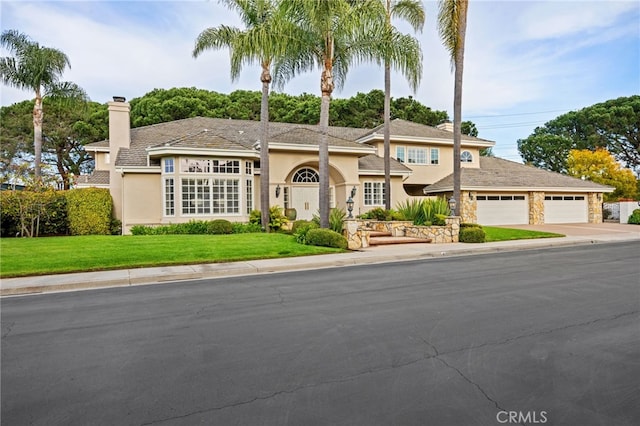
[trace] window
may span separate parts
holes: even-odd
[[[106,153],[105,156],[105,164],[110,164],[110,153]]]
[[[411,164],[427,164],[427,150],[423,148],[407,148],[407,162]]]
[[[289,187],[286,187],[286,185],[283,189],[283,198],[284,208],[287,209],[289,208]]]
[[[175,207],[174,194],[175,196],[174,180],[173,178],[165,178],[165,216],[171,216],[175,215]]]
[[[167,173],[174,173],[174,159],[172,158],[165,158],[164,161],[164,172]]]
[[[294,183],[319,183],[319,177],[318,173],[314,170],[309,168],[304,168],[297,171],[294,175],[292,179]]]
[[[232,179],[213,179],[212,195],[213,213],[216,214],[226,214],[239,213],[239,181]]]
[[[240,162],[237,160],[212,160],[212,172],[215,174],[240,174]]]
[[[405,161],[405,148],[402,146],[397,146],[396,149],[396,158],[398,162],[404,163]]]
[[[208,179],[182,179],[182,213],[186,215],[193,214],[211,214],[211,192],[209,184],[210,180]]]
[[[364,205],[369,206],[384,205],[384,182],[364,182]]]
[[[245,161],[245,174],[248,175],[253,175],[253,162],[251,161]]]
[[[439,163],[439,149],[437,148],[431,148],[430,151],[430,164],[433,165],[438,165]]]
[[[246,214],[250,214],[250,213],[253,209],[253,180],[251,179],[247,179],[245,183],[246,209]]]
[[[473,160],[473,155],[468,151],[462,151],[460,158],[462,163],[471,163]]]
[[[217,174],[240,174],[240,161],[238,160],[200,159],[196,158],[183,158],[181,161],[181,169],[183,173],[194,173]]]

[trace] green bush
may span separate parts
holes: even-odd
[[[269,215],[270,221],[269,226],[270,230],[278,231],[289,221],[284,214],[284,209],[279,206],[272,206],[269,211]]]
[[[318,229],[319,225],[312,221],[307,221],[302,220],[296,221],[293,225],[292,232],[298,243],[303,244],[307,244],[307,236],[308,232],[312,229]]]
[[[360,214],[360,218],[365,219],[384,221],[390,220],[390,216],[386,210],[380,207],[376,207],[361,215]]]
[[[64,191],[56,191],[52,189],[47,189],[40,191],[32,191],[28,190],[18,191],[0,191],[0,236],[5,237],[25,236],[32,237],[50,235],[68,235],[67,204]]]
[[[207,234],[229,234],[233,233],[233,226],[231,222],[227,220],[221,219],[211,221],[207,222]]]
[[[329,229],[319,228],[311,229],[306,233],[306,244],[317,246],[332,247],[344,249],[348,247],[347,239],[342,235]]]
[[[640,225],[640,209],[635,209],[629,217],[628,219],[628,223],[631,224],[636,224]]]
[[[110,235],[111,231],[112,209],[113,211],[112,199],[108,189],[100,188],[81,188],[79,189],[73,189],[66,192],[67,206],[69,229],[71,235]]]
[[[470,228],[474,227],[477,228],[481,228],[483,227],[479,224],[473,223],[460,223],[460,228]]]
[[[346,217],[346,213],[343,209],[339,208],[331,208],[329,216],[329,228],[334,231],[341,234],[343,227],[343,223]]]
[[[254,224],[261,225],[261,211],[257,210],[253,210],[250,212],[249,219],[249,223]]]
[[[449,216],[450,212],[446,199],[442,197],[434,199],[416,199],[408,200],[398,205],[398,211],[404,216],[405,220],[411,220],[414,225],[434,226],[441,226],[445,225],[445,218]]]
[[[479,227],[461,227],[459,235],[459,242],[470,243],[485,243],[486,239],[485,233],[483,229]]]
[[[251,233],[258,233],[262,232],[262,228],[258,222],[258,224],[254,223],[245,223],[235,222],[232,224],[233,232],[234,234]]]

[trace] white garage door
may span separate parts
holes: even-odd
[[[477,220],[480,225],[498,225],[525,224],[529,224],[529,217],[528,196],[525,194],[505,195],[495,194],[477,195]]]
[[[545,198],[545,207],[544,222],[549,224],[558,223],[588,223],[588,208],[587,201],[585,196],[569,195],[547,195]]]

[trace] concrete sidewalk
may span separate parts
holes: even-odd
[[[637,241],[640,248],[640,227],[632,225],[608,224],[588,224],[507,226],[511,228],[532,229],[563,234],[567,236],[559,238],[508,241],[477,244],[454,243],[442,244],[412,244],[377,246],[357,251],[345,253],[289,258],[270,259],[240,262],[145,268],[4,279],[0,283],[0,296],[18,295],[112,287],[154,284],[184,280],[195,280],[268,273],[403,261],[442,257],[492,253],[508,251],[537,249],[585,244],[606,243],[626,241]]]

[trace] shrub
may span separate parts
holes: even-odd
[[[249,223],[254,224],[261,225],[261,211],[257,210],[253,210],[250,212],[249,219]]]
[[[416,225],[424,224],[423,210],[422,205],[422,200],[414,199],[409,199],[397,205],[397,210],[404,216],[405,220],[410,220]]]
[[[227,220],[221,219],[210,221],[206,223],[207,229],[207,234],[229,234],[233,233],[233,226],[231,222]]]
[[[297,242],[301,244],[307,244],[307,236],[308,232],[312,229],[318,229],[319,225],[312,221],[295,221],[292,231]]]
[[[276,231],[281,229],[284,224],[288,223],[288,219],[283,212],[283,208],[279,206],[272,206],[269,211],[269,219],[270,217],[269,228],[272,230]]]
[[[389,218],[388,214],[386,210],[380,207],[377,207],[359,216],[363,219],[368,219],[384,221],[389,220]]]
[[[111,235],[112,203],[112,199],[108,189],[100,188],[81,188],[67,191],[66,194],[69,230],[72,235]]]
[[[435,199],[416,199],[408,200],[398,205],[398,211],[404,216],[405,220],[411,220],[414,225],[421,225],[430,226],[432,225],[441,226],[445,225],[445,218],[450,215],[450,211],[447,200],[441,196]]]
[[[329,221],[329,228],[334,231],[338,233],[342,233],[343,223],[346,217],[346,213],[343,209],[339,208],[333,208],[330,210]]]
[[[629,217],[628,222],[630,224],[635,224],[640,225],[640,209],[635,209]]]
[[[344,249],[348,248],[348,243],[346,238],[342,235],[336,232],[329,229],[318,228],[314,229],[310,229],[306,234],[306,244],[311,245],[317,246],[332,247]]]
[[[40,191],[0,191],[0,224],[2,237],[24,236],[33,237],[44,235],[64,235],[68,234],[67,209],[67,204],[64,192],[51,189]]]
[[[460,223],[460,228],[469,228],[473,227],[478,228],[482,228],[482,226],[478,224],[474,223]]]
[[[485,233],[483,229],[479,227],[461,227],[459,235],[459,242],[470,243],[482,243],[486,241]]]
[[[260,224],[252,223],[245,223],[235,222],[232,224],[233,234],[252,233],[258,233],[262,232],[262,228]]]

